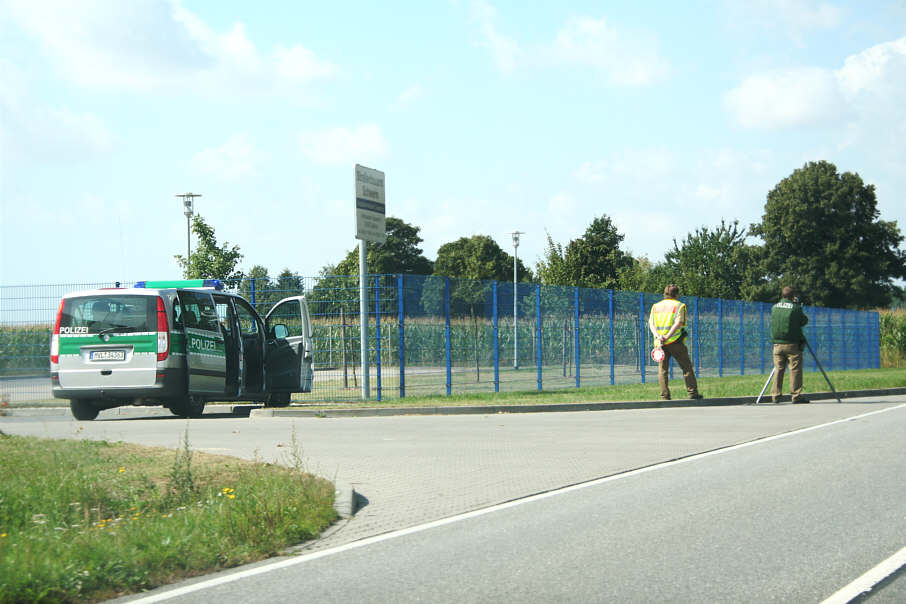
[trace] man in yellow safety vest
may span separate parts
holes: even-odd
[[[702,399],[703,397],[698,391],[697,381],[687,349],[683,341],[686,335],[686,305],[678,300],[679,288],[676,284],[670,284],[665,287],[663,300],[652,306],[649,321],[649,328],[654,337],[655,345],[661,348],[665,354],[659,362],[659,381],[661,392],[661,399],[667,400],[671,398],[668,383],[669,362],[671,357],[675,358],[683,372],[687,392],[690,399]]]

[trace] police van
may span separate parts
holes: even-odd
[[[52,391],[55,398],[69,399],[73,416],[80,420],[93,420],[101,410],[128,405],[162,405],[178,416],[199,417],[208,401],[258,401],[270,406],[287,406],[292,392],[311,392],[313,379],[311,320],[305,296],[288,297],[276,303],[263,320],[249,302],[237,294],[226,292],[219,280],[140,281],[131,288],[108,288],[68,293],[61,301],[52,334],[50,356]]]

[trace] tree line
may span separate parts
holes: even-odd
[[[864,183],[858,173],[840,173],[832,162],[809,162],[781,181],[768,193],[761,222],[742,227],[737,220],[699,228],[677,240],[660,261],[634,256],[622,248],[625,237],[605,213],[593,219],[581,236],[562,245],[548,236],[544,253],[532,269],[517,260],[519,282],[660,293],[668,282],[678,284],[683,295],[754,301],[775,301],[783,285],[795,286],[805,304],[846,308],[872,308],[902,305],[906,296],[895,280],[906,279],[906,252],[899,248],[904,240],[896,222],[880,220],[874,185]],[[433,262],[422,253],[420,228],[391,215],[386,221],[386,242],[369,244],[366,259],[369,273],[426,275],[433,278],[452,277],[469,280],[513,281],[513,258],[488,235],[472,235],[441,245]],[[269,290],[277,297],[304,291],[301,279],[287,268],[272,279],[264,266],[254,265],[246,275],[235,268],[242,257],[238,246],[218,245],[212,228],[197,215],[192,226],[199,243],[189,258],[175,256],[187,278],[215,278],[239,280],[244,294],[255,284],[257,300],[266,302]],[[353,248],[339,262],[322,267],[312,295],[329,298],[334,291],[357,286],[358,250]],[[458,304],[473,307],[481,293],[457,292]],[[426,290],[436,298],[440,281]]]

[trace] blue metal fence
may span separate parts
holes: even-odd
[[[377,401],[421,395],[534,390],[646,382],[656,378],[656,366],[648,356],[653,344],[647,325],[648,311],[662,296],[645,293],[519,283],[466,280],[435,276],[379,275],[368,277],[369,347],[372,395]],[[305,293],[313,315],[316,373],[313,393],[295,396],[295,400],[357,400],[361,394],[358,277],[327,277],[256,281],[247,279],[227,285],[250,300],[263,315],[280,298]],[[133,285],[125,282],[72,285],[0,286],[0,394],[13,402],[49,400],[48,339],[61,294],[74,290]],[[682,297],[688,308],[688,346],[698,376],[764,374],[771,369],[770,304],[706,298]],[[860,369],[880,367],[879,313],[805,306],[810,321],[805,333],[825,369]],[[817,371],[817,363],[807,358],[806,369]]]

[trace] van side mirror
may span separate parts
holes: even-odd
[[[273,334],[274,338],[281,339],[285,339],[288,335],[288,327],[284,324],[275,324],[272,329]]]

